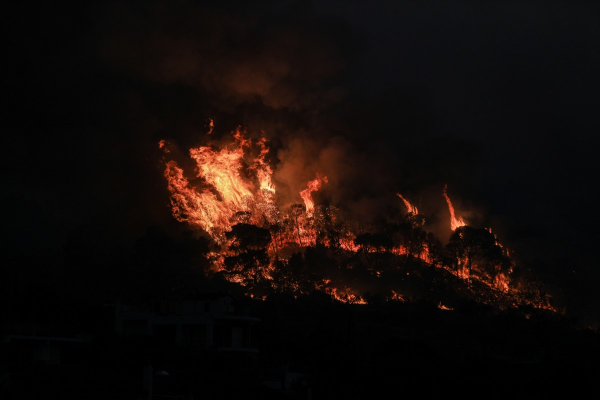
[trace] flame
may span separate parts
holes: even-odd
[[[405,302],[406,300],[402,294],[393,290],[391,290],[392,294],[393,295],[387,298],[390,300],[399,301],[401,302]]]
[[[160,140],[159,143],[159,148],[166,152],[164,153],[170,153],[170,151],[167,147],[166,149],[166,141],[164,140]]]
[[[354,293],[352,293],[350,288],[339,289],[334,287],[325,287],[325,292],[332,296],[335,299],[343,303],[354,304],[367,304],[366,300],[360,296]]]
[[[339,244],[341,248],[348,251],[355,252],[357,251],[357,247],[354,241],[354,238],[340,238],[339,240]]]
[[[397,196],[401,198],[405,205],[409,214],[413,214],[416,215],[418,214],[418,210],[417,207],[414,206],[406,199],[399,193],[397,193]]]
[[[245,131],[239,128],[232,133],[233,142],[219,148],[210,145],[189,149],[189,155],[196,165],[194,173],[187,173],[173,160],[165,161],[164,175],[167,180],[173,216],[180,222],[186,222],[201,228],[211,236],[219,246],[219,250],[208,254],[212,274],[224,270],[228,280],[247,287],[248,294],[256,298],[263,298],[260,294],[251,292],[253,286],[247,282],[265,282],[277,289],[292,288],[295,294],[307,293],[311,286],[345,303],[366,304],[365,300],[353,289],[336,280],[335,287],[325,275],[302,286],[296,277],[288,281],[278,280],[278,276],[286,276],[281,266],[289,255],[298,251],[298,247],[309,247],[317,244],[343,252],[371,254],[384,251],[376,248],[366,248],[355,243],[356,234],[362,230],[344,222],[332,206],[315,206],[311,193],[319,190],[323,183],[328,183],[328,177],[317,175],[299,194],[305,205],[294,204],[288,213],[282,213],[275,203],[276,188],[272,180],[273,171],[268,161],[269,149],[266,139],[252,140],[245,137]],[[513,268],[502,264],[494,265],[495,270],[484,275],[476,268],[477,260],[461,256],[456,267],[445,264],[440,260],[435,247],[424,240],[403,242],[385,250],[391,256],[413,257],[428,265],[446,269],[462,280],[476,280],[517,303],[520,294],[519,283],[511,280]],[[243,265],[233,267],[225,262],[228,257],[236,255],[225,235],[235,223],[246,223],[269,229],[272,238],[266,249],[270,259],[254,268],[245,269]],[[456,215],[445,184],[443,194],[448,205],[452,231],[467,224]],[[554,310],[545,294],[540,291],[539,295],[520,301],[528,301],[535,307]],[[409,215],[417,215],[419,210],[399,193],[396,195],[403,201]],[[385,270],[377,265],[368,267],[368,273],[383,279]],[[409,297],[393,291],[390,300],[409,301]],[[158,144],[165,154],[170,154],[169,143],[162,139]],[[509,252],[494,235],[496,245],[502,249],[504,256],[509,257]],[[213,132],[214,124],[211,118],[209,135]],[[439,309],[450,309],[440,302]],[[413,221],[413,228],[421,225]],[[492,234],[491,228],[486,228]]]
[[[268,214],[273,202],[272,196],[275,192],[275,187],[271,180],[272,170],[264,161],[267,151],[264,138],[257,142],[261,152],[251,166],[247,168],[247,172],[253,172],[259,183],[260,193],[256,189],[252,181],[242,175],[245,165],[245,148],[252,149],[252,144],[249,139],[245,139],[242,131],[238,128],[234,135],[235,140],[231,148],[227,146],[218,151],[207,145],[190,149],[189,155],[197,164],[196,177],[201,179],[203,184],[201,189],[194,187],[185,176],[182,168],[174,161],[167,162],[164,174],[168,182],[168,188],[171,194],[172,213],[177,220],[199,226],[207,232],[218,242],[222,242],[222,233],[229,230],[235,221],[235,216],[240,213]],[[163,140],[158,145],[168,153]],[[268,220],[272,215],[266,215]],[[261,217],[255,215],[255,219]]]
[[[198,177],[203,177],[207,184],[212,186],[220,195],[224,204],[238,210],[243,209],[243,202],[245,198],[252,197],[252,186],[242,178],[239,172],[242,168],[243,152],[242,142],[239,147],[232,150],[225,148],[218,152],[215,151],[209,147],[202,147],[190,149],[190,157],[196,161],[198,169]]]
[[[429,248],[425,242],[421,248],[420,248],[418,252],[411,254],[415,257],[429,264],[433,263],[432,257],[430,255]],[[391,253],[397,255],[409,255],[409,250],[404,246],[400,245],[391,249]],[[375,248],[373,251],[377,251]]]
[[[321,177],[317,173],[316,179],[308,182],[306,189],[300,192],[300,194],[303,199],[305,203],[306,211],[308,215],[312,215],[314,208],[314,202],[312,198],[311,193],[320,189],[323,182],[327,183],[329,179],[325,176]]]
[[[494,287],[504,292],[508,292],[510,287],[509,285],[510,281],[508,277],[503,273],[499,273],[494,279]]]
[[[454,208],[447,194],[447,185],[445,185],[443,191],[443,196],[445,197],[450,213],[450,220],[451,228],[453,231],[460,227],[465,226],[466,224],[461,217],[456,217],[455,214]]]

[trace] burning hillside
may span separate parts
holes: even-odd
[[[272,180],[273,170],[267,159],[270,147],[264,137],[257,140],[248,138],[244,129],[238,128],[224,145],[211,144],[190,149],[187,157],[195,162],[194,171],[185,171],[174,159],[165,159],[164,175],[167,180],[173,216],[179,221],[196,227],[210,236],[214,244],[214,251],[210,253],[211,274],[221,274],[229,281],[241,284],[249,296],[261,298],[272,292],[290,292],[297,296],[317,290],[327,293],[340,301],[365,304],[374,294],[388,300],[407,301],[424,297],[436,300],[442,308],[450,308],[457,297],[469,297],[501,308],[527,306],[553,310],[551,299],[532,278],[526,276],[490,228],[476,228],[468,225],[456,212],[447,191],[447,184],[440,192],[448,207],[451,235],[446,245],[425,228],[426,217],[403,194],[397,193],[407,212],[399,213],[389,220],[375,220],[367,224],[357,222],[344,206],[328,203],[318,204],[312,196],[328,183],[327,176],[319,172],[297,195],[296,201],[284,205]],[[437,293],[424,293],[424,281],[438,286]],[[172,156],[167,141],[159,144],[167,157]],[[454,295],[447,295],[449,286],[453,288]]]

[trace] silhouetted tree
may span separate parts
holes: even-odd
[[[338,210],[336,207],[329,205],[319,205],[315,207],[313,218],[313,227],[315,230],[317,243],[325,243],[329,246],[335,249],[339,248],[342,228],[342,219],[336,214]]]
[[[389,236],[383,233],[366,233],[358,234],[353,242],[362,249],[365,257],[368,261],[373,260],[373,264],[371,267],[378,268],[380,259],[381,252],[389,251],[393,246],[393,241]]]
[[[244,223],[239,223],[232,226],[230,231],[226,232],[225,236],[229,241],[229,249],[237,253],[244,252],[250,250],[263,250],[267,248],[271,241],[271,235],[269,230],[255,225]]]
[[[225,258],[225,266],[228,272],[232,275],[241,275],[243,280],[246,285],[250,285],[250,289],[257,288],[259,284],[264,283],[262,269],[268,267],[270,261],[268,256],[267,249],[271,241],[271,235],[268,229],[249,224],[240,223],[233,226],[231,231],[226,232],[225,236],[229,242],[229,248],[234,254]]]
[[[300,230],[301,226],[300,217],[305,214],[305,207],[301,204],[297,203],[290,206],[289,214],[297,232],[298,240],[300,246],[303,246]]]
[[[422,253],[424,249],[426,241],[426,234],[421,225],[416,224],[407,218],[396,226],[394,234],[396,242],[403,247],[406,251],[408,258],[412,258],[419,257]]]
[[[456,257],[455,264],[457,276],[459,271],[458,268],[461,266],[466,267],[470,280],[473,270],[474,263],[477,262],[484,264],[488,262],[488,258],[495,251],[496,241],[494,236],[486,229],[479,229],[469,226],[464,226],[456,229],[451,236],[447,247],[451,253]]]
[[[271,242],[275,256],[275,261],[279,261],[279,250],[282,245],[281,241],[281,237],[284,229],[281,223],[277,222],[267,224],[267,229],[269,230],[272,239]]]

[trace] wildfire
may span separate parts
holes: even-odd
[[[252,165],[246,167],[245,149],[253,149],[250,139],[245,139],[242,131],[238,129],[234,135],[234,143],[219,150],[206,146],[190,149],[189,155],[197,164],[196,177],[202,180],[202,188],[198,188],[190,184],[183,171],[173,160],[166,163],[165,175],[171,196],[173,214],[177,220],[199,226],[210,234],[217,242],[222,242],[221,234],[229,230],[235,221],[234,217],[239,213],[255,214],[266,211],[272,203],[272,196],[275,192],[275,187],[271,180],[272,171],[265,161],[268,150],[263,139],[257,142],[261,152],[253,161]],[[251,179],[241,173],[245,171],[251,173],[258,183],[259,191]],[[158,145],[168,153],[163,140]],[[254,215],[256,220],[263,215]]]
[[[325,287],[325,292],[332,296],[335,299],[343,303],[354,304],[368,304],[362,297],[351,292],[350,288],[339,289],[334,287]]]
[[[413,214],[416,215],[418,214],[418,210],[417,207],[414,206],[406,199],[399,193],[397,193],[397,196],[401,198],[405,205],[409,214]]]
[[[488,227],[504,259],[489,260],[475,253],[457,254],[453,262],[445,263],[440,255],[440,250],[423,228],[425,217],[420,215],[418,209],[399,193],[395,194],[403,201],[407,211],[409,224],[392,234],[370,234],[368,227],[361,240],[357,240],[364,228],[352,224],[336,206],[316,205],[311,193],[318,191],[329,178],[318,173],[299,194],[305,205],[294,203],[288,211],[280,210],[276,203],[276,187],[272,180],[273,171],[268,161],[269,149],[267,141],[264,137],[257,140],[247,138],[243,129],[239,128],[232,134],[233,140],[222,148],[211,145],[189,149],[189,156],[196,166],[192,174],[186,172],[172,159],[165,162],[164,175],[167,181],[173,215],[177,220],[199,227],[211,236],[219,247],[218,251],[211,251],[207,256],[212,272],[222,272],[231,281],[247,287],[248,294],[256,298],[264,298],[264,294],[252,290],[263,285],[283,290],[291,290],[295,295],[308,293],[315,288],[344,303],[365,304],[366,300],[353,288],[346,286],[341,270],[351,273],[363,273],[362,278],[386,279],[390,271],[408,260],[412,263],[416,260],[422,265],[444,268],[460,279],[472,282],[476,280],[512,300],[519,296],[519,288],[511,281],[514,265],[506,262],[510,254]],[[466,224],[461,217],[457,217],[445,184],[443,192],[450,214],[450,224],[453,231]],[[541,294],[530,301],[535,307],[551,309]],[[410,301],[409,297],[393,290],[387,299],[405,302]],[[172,155],[167,142],[162,139],[157,145],[167,154]],[[208,135],[213,133],[214,124],[211,118]],[[440,302],[439,309],[451,309]],[[308,251],[311,247],[320,249],[316,253]],[[331,276],[336,276],[335,285],[331,285]],[[461,240],[464,232],[460,230],[458,235]],[[316,272],[319,264],[322,271]]]
[[[225,148],[218,152],[215,151],[209,147],[201,147],[190,150],[190,156],[196,161],[198,169],[198,177],[202,177],[208,185],[212,186],[220,195],[224,204],[230,208],[242,211],[244,199],[252,197],[252,189],[251,184],[242,179],[239,172],[242,168],[243,152],[242,145],[232,150]]]
[[[505,292],[508,292],[510,288],[509,284],[510,282],[509,278],[503,273],[499,273],[494,279],[494,287]]]
[[[300,194],[305,203],[306,211],[308,215],[312,215],[314,208],[314,202],[311,193],[317,191],[321,188],[323,182],[327,183],[329,179],[325,176],[321,177],[317,173],[316,179],[308,182],[306,189],[300,192]]]
[[[447,185],[445,185],[443,191],[443,195],[448,205],[449,210],[450,214],[450,220],[451,228],[453,231],[460,227],[465,226],[466,224],[462,219],[461,217],[456,217],[455,214],[454,208],[447,194]]]

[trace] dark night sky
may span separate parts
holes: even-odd
[[[600,307],[597,214],[599,176],[596,155],[600,122],[600,5],[579,1],[428,1],[384,1],[372,6],[360,1],[82,2],[3,2],[3,57],[1,78],[4,101],[2,124],[4,151],[2,159],[2,245],[9,264],[35,254],[58,251],[73,233],[96,226],[112,244],[133,240],[152,224],[178,229],[169,212],[158,141],[166,138],[184,150],[204,143],[208,118],[215,118],[217,133],[223,135],[242,123],[272,140],[276,180],[283,193],[296,193],[317,171],[330,175],[330,184],[321,196],[336,203],[345,202],[357,212],[377,210],[399,191],[423,206],[434,222],[446,218],[441,189],[446,182],[457,209],[470,222],[492,227],[502,242],[533,268],[560,285],[571,306],[593,316]]]

